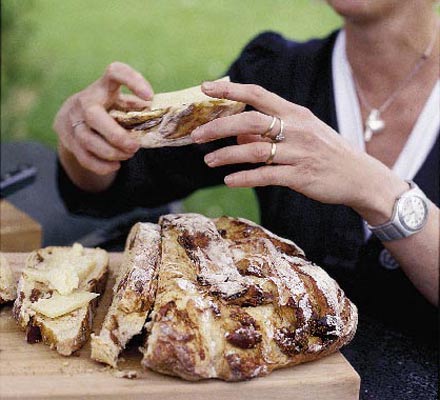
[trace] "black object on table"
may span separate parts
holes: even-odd
[[[0,198],[5,198],[33,183],[36,177],[37,171],[36,167],[29,164],[19,164],[14,168],[6,172],[1,174],[0,183]]]
[[[433,400],[438,398],[438,337],[434,341],[412,336],[408,333],[399,332],[386,323],[373,316],[360,312],[357,334],[351,343],[341,351],[361,377],[360,400]],[[147,221],[156,222],[159,216],[166,213],[179,211],[179,204],[172,204],[154,209],[137,209],[129,213],[112,218],[102,219],[72,215],[67,212],[57,192],[55,176],[56,157],[54,151],[38,143],[31,142],[1,143],[1,168],[2,174],[21,163],[30,163],[38,169],[38,175],[34,184],[9,196],[8,200],[37,220],[43,226],[44,238],[43,245],[68,245],[78,241],[90,246],[98,245],[111,251],[121,250],[129,229],[136,221]],[[412,323],[410,314],[407,323]]]

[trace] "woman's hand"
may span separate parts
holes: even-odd
[[[154,93],[150,85],[141,74],[125,64],[118,62],[114,62],[107,67],[103,76],[85,89],[67,99],[55,117],[53,127],[59,137],[59,150],[61,161],[69,174],[74,179],[80,175],[78,171],[73,171],[76,167],[71,163],[76,161],[83,170],[83,175],[88,171],[92,174],[100,176],[113,176],[120,166],[120,161],[131,158],[139,148],[138,142],[124,129],[114,121],[107,112],[108,108],[131,109],[142,109],[150,106],[148,101]],[[127,87],[136,95],[125,95],[120,92],[121,84]]]
[[[225,177],[225,183],[231,187],[251,187],[272,185],[285,186],[321,202],[347,205],[355,209],[371,224],[384,223],[391,215],[394,201],[398,195],[406,190],[408,185],[377,160],[365,154],[355,150],[331,128],[316,117],[308,109],[289,102],[274,94],[258,86],[223,82],[207,82],[201,87],[208,96],[241,101],[252,106],[257,110],[215,120],[200,127],[191,134],[193,139],[197,144],[231,136],[237,136],[237,145],[220,149],[205,156],[205,162],[211,167],[242,163],[265,163],[270,156],[272,145],[270,140],[262,138],[261,134],[267,130],[274,116],[281,118],[285,124],[284,133],[285,139],[277,145],[273,165],[260,166],[254,169],[238,172]],[[271,138],[279,132],[280,126],[278,122],[273,128]]]

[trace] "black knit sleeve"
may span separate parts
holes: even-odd
[[[182,199],[198,189],[223,183],[224,176],[235,171],[237,167],[231,167],[211,168],[207,167],[203,160],[204,155],[218,148],[232,144],[233,138],[203,145],[192,145],[174,148],[148,149],[142,149],[130,160],[123,162],[115,180],[111,187],[102,193],[89,193],[78,188],[70,179],[58,161],[58,186],[60,194],[68,210],[73,213],[103,217],[115,215],[132,209],[136,207],[156,207],[178,199]]]
[[[109,189],[101,193],[94,194],[83,191],[74,185],[58,162],[58,185],[61,196],[70,212],[99,216],[111,216],[138,207],[155,207],[174,200],[182,199],[198,189],[223,183],[224,176],[235,171],[251,167],[245,165],[214,168],[207,167],[203,160],[204,155],[218,148],[237,143],[234,138],[230,138],[203,145],[192,145],[174,148],[142,149],[131,159],[123,163],[115,181]],[[228,74],[234,82],[262,84],[267,87],[273,86],[272,75],[276,64],[282,53],[285,40],[278,34],[267,32],[258,36],[249,43],[238,58],[229,69]]]
[[[292,65],[291,54],[292,47],[296,47],[298,43],[287,40],[278,33],[268,31],[260,34],[247,44],[243,51],[234,63],[230,67],[228,74],[233,82],[257,84],[273,92],[283,96],[287,95],[286,90],[292,83],[293,74],[291,69]]]

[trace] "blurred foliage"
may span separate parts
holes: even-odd
[[[32,34],[32,23],[27,17],[34,6],[34,0],[25,1],[1,1],[1,8],[1,109],[2,113],[1,124],[2,139],[5,132],[16,132],[17,137],[24,137],[22,130],[26,130],[28,113],[34,102],[35,96],[35,90],[40,81],[41,75],[38,69],[33,64],[28,62],[26,51],[29,45]]]
[[[204,80],[221,76],[251,38],[264,30],[275,30],[297,40],[326,35],[340,25],[340,20],[322,0],[141,0],[1,0],[2,14],[2,122],[1,126],[2,140],[33,139],[54,146],[57,139],[51,128],[53,117],[65,99],[70,95],[82,89],[100,76],[107,64],[115,60],[126,62],[144,74],[157,92],[173,90],[198,84]],[[188,210],[214,215],[226,214],[243,216],[256,220],[258,215],[253,192],[246,190],[229,190],[223,188],[199,192],[188,199],[185,204]]]

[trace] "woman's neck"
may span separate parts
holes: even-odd
[[[347,56],[356,77],[364,89],[373,86],[377,87],[379,79],[384,92],[388,92],[396,88],[396,82],[402,81],[411,71],[424,52],[435,35],[435,44],[431,55],[426,64],[432,64],[430,70],[432,75],[432,69],[437,70],[438,76],[437,62],[431,62],[439,59],[440,49],[440,37],[438,33],[438,16],[432,7],[420,7],[420,2],[402,2],[402,6],[380,19],[359,22],[347,20],[345,24],[346,38],[346,48]],[[415,5],[419,5],[417,9],[413,9]]]

